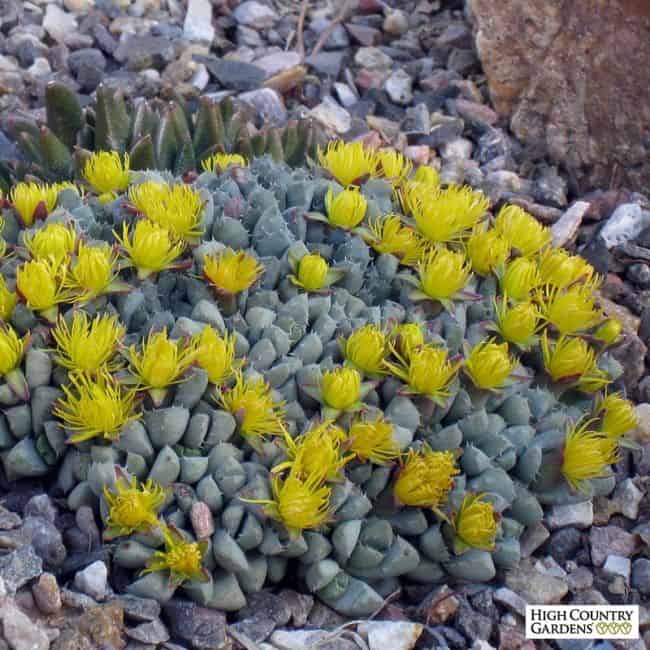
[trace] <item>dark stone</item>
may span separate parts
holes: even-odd
[[[635,243],[639,246],[650,249],[650,227],[646,227],[648,228],[643,229],[640,233],[636,238]]]
[[[328,52],[322,51],[306,58],[306,63],[322,74],[336,79],[340,74],[345,53],[344,51],[330,51]]]
[[[622,366],[624,371],[622,378],[628,393],[632,394],[636,389],[641,378],[645,373],[645,364],[644,360],[647,352],[647,347],[637,335],[629,331],[625,336],[623,343],[615,347],[611,350],[611,354]],[[636,313],[640,313],[641,309],[637,310],[633,309]],[[627,305],[632,309],[632,305]]]
[[[444,638],[452,650],[466,650],[467,646],[467,641],[463,635],[452,627],[444,626],[439,626],[436,628]]]
[[[470,49],[460,49],[454,48],[451,52],[447,61],[447,68],[460,74],[466,76],[480,67],[479,61],[474,51]]]
[[[487,640],[491,637],[493,623],[491,619],[473,610],[471,606],[465,600],[461,600],[459,608],[455,615],[455,626],[472,642],[478,639]]]
[[[161,608],[159,603],[155,600],[147,598],[143,598],[127,594],[121,594],[113,599],[117,601],[124,611],[125,616],[135,621],[141,622],[154,621],[160,616]]]
[[[199,606],[190,601],[174,598],[162,606],[172,636],[183,642],[187,642],[193,648],[209,650],[225,647],[227,642],[226,629],[226,618],[223,612]]]
[[[194,56],[195,60],[205,64],[208,70],[218,81],[223,87],[240,91],[246,91],[255,89],[260,87],[264,80],[266,75],[262,69],[252,64],[240,61],[230,60],[204,56]]]
[[[263,590],[257,593],[249,595],[247,605],[239,611],[237,616],[240,621],[251,618],[267,618],[275,621],[276,627],[281,627],[287,624],[291,618],[292,612],[286,602],[278,596],[267,590]]]
[[[464,128],[463,120],[458,119],[456,120],[450,120],[433,126],[429,134],[424,136],[421,136],[416,139],[415,144],[422,145],[427,145],[432,148],[437,148],[446,143],[458,138],[462,135]]]
[[[40,54],[34,42],[30,38],[25,38],[20,41],[16,47],[15,54],[21,66],[25,68],[31,66]]]
[[[119,44],[113,54],[114,58],[121,63],[125,63],[127,70],[141,70],[152,67],[157,69],[161,69],[175,58],[176,48],[173,42],[164,37],[133,35],[128,36],[124,41]]]
[[[496,606],[494,603],[491,590],[483,589],[469,598],[471,605],[475,610],[493,620],[498,619],[498,611]]]
[[[229,629],[234,631],[243,635],[255,643],[260,643],[266,640],[272,633],[276,626],[272,619],[260,617],[246,619],[232,625]]]
[[[106,66],[106,60],[104,56],[99,50],[92,48],[84,48],[71,53],[68,58],[68,63],[70,70],[75,77],[77,76],[80,68],[83,65],[100,68],[102,70],[104,70]]]
[[[628,280],[643,289],[647,289],[650,288],[650,267],[648,264],[641,262],[630,264],[627,270],[626,275]]]
[[[96,561],[102,561],[108,566],[110,566],[110,556],[108,548],[106,548],[90,552],[73,553],[68,556],[63,564],[56,573],[57,577],[64,578],[72,575],[78,571],[83,569],[89,565]]]
[[[369,115],[373,114],[376,106],[376,102],[372,100],[366,99],[361,99],[352,106],[348,108],[349,113],[355,118],[364,119]]]
[[[642,593],[646,595],[650,595],[650,559],[641,558],[634,561],[632,567],[631,584]]]
[[[596,272],[604,276],[608,273],[611,262],[611,255],[604,241],[600,236],[597,236],[578,252],[593,266]]]
[[[112,56],[118,46],[118,42],[113,37],[108,30],[103,24],[99,23],[93,26],[92,30],[92,34],[99,48],[105,53]]]
[[[7,590],[10,594],[14,594],[18,589],[31,580],[39,576],[43,570],[41,558],[36,554],[33,546],[28,544],[8,554],[0,557],[0,576],[3,580]]]
[[[382,32],[378,29],[365,25],[350,23],[346,23],[345,27],[352,38],[363,46],[371,46],[378,45],[382,40]]]
[[[577,549],[581,546],[582,540],[582,534],[578,529],[571,527],[567,527],[558,530],[553,533],[547,543],[548,552],[558,563],[563,564],[574,556]]]
[[[558,172],[557,167],[546,165],[542,165],[537,171],[533,193],[534,198],[541,203],[553,205],[557,207],[563,207],[567,205],[567,182]]]

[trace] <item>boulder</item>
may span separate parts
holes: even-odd
[[[650,184],[650,106],[644,98],[650,85],[650,38],[650,4],[644,0],[508,0],[468,0],[475,28],[476,46],[486,75],[493,104],[500,115],[509,118],[512,131],[537,155],[547,155],[568,170],[579,191],[614,184],[642,190]]]

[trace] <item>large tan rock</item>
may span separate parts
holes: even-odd
[[[503,116],[509,117],[512,131],[536,153],[546,154],[569,170],[581,190],[599,186],[615,185],[647,190],[650,180],[650,0],[468,0],[475,26],[477,51],[482,62],[495,108]]]

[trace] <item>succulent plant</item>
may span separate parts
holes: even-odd
[[[123,187],[124,153],[95,155],[86,188],[42,185],[26,212],[9,193],[3,204],[4,236],[16,254],[1,260],[0,304],[6,325],[0,332],[0,460],[7,479],[53,474],[71,510],[90,505],[99,515],[116,564],[133,573],[127,592],[164,601],[178,591],[207,607],[238,611],[248,596],[291,575],[324,602],[347,616],[367,616],[402,584],[492,580],[497,570],[518,564],[521,534],[543,517],[545,505],[579,502],[614,488],[610,468],[635,421],[633,406],[613,389],[623,370],[609,352],[621,330],[605,321],[592,294],[598,279],[585,261],[549,248],[548,232],[515,209],[490,217],[483,197],[469,188],[439,188],[437,175],[420,168],[414,173],[397,152],[375,153],[340,143],[321,157],[323,170],[293,169],[266,156],[250,162],[221,158],[187,183],[166,172],[131,172]],[[459,216],[433,228],[421,220],[442,210],[421,205],[433,196]],[[355,189],[340,187],[331,177],[359,183]],[[571,325],[564,317],[564,310],[577,314]]]
[[[179,96],[168,102],[143,100],[138,102],[127,102],[119,91],[103,86],[97,87],[95,103],[83,107],[73,91],[60,82],[50,82],[45,89],[46,123],[41,125],[20,116],[9,117],[3,126],[17,144],[24,160],[12,167],[4,162],[0,170],[5,192],[12,177],[35,176],[49,182],[74,180],[80,176],[90,152],[111,151],[129,155],[131,170],[152,169],[169,170],[178,176],[192,171],[201,171],[203,162],[215,153],[234,153],[246,159],[268,154],[293,166],[304,165],[309,158],[314,158],[321,137],[312,121],[300,120],[281,128],[267,128],[257,131],[251,125],[250,117],[229,98],[218,102],[203,96],[192,107]]]

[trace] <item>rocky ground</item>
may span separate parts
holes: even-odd
[[[66,81],[88,97],[100,83],[119,87],[132,96],[169,96],[174,89],[190,98],[204,92],[215,97],[233,95],[256,108],[259,122],[282,123],[294,116],[309,114],[335,135],[394,145],[415,161],[439,165],[443,181],[480,186],[494,202],[516,202],[553,228],[556,243],[579,250],[605,278],[602,293],[604,307],[624,321],[627,337],[616,353],[626,370],[625,383],[629,394],[639,402],[639,450],[627,452],[617,468],[616,492],[591,504],[555,508],[523,539],[524,563],[493,585],[463,585],[414,590],[396,597],[370,622],[348,622],[310,597],[289,589],[261,594],[234,619],[177,599],[162,608],[154,601],[115,595],[121,579],[101,541],[92,510],[81,508],[75,518],[58,504],[44,484],[7,485],[0,475],[0,541],[0,649],[151,648],[369,649],[448,648],[558,648],[569,650],[650,647],[650,402],[650,377],[646,372],[646,346],[650,337],[650,200],[641,194],[605,187],[581,195],[573,178],[515,139],[491,105],[464,2],[432,0],[360,0],[354,3],[309,2],[305,16],[293,0],[230,2],[223,0],[114,0],[0,1],[0,117],[24,111],[41,117],[44,84],[53,79]],[[643,642],[531,642],[523,637],[523,613],[526,603],[640,603]],[[11,145],[0,132],[0,158],[11,154]]]

